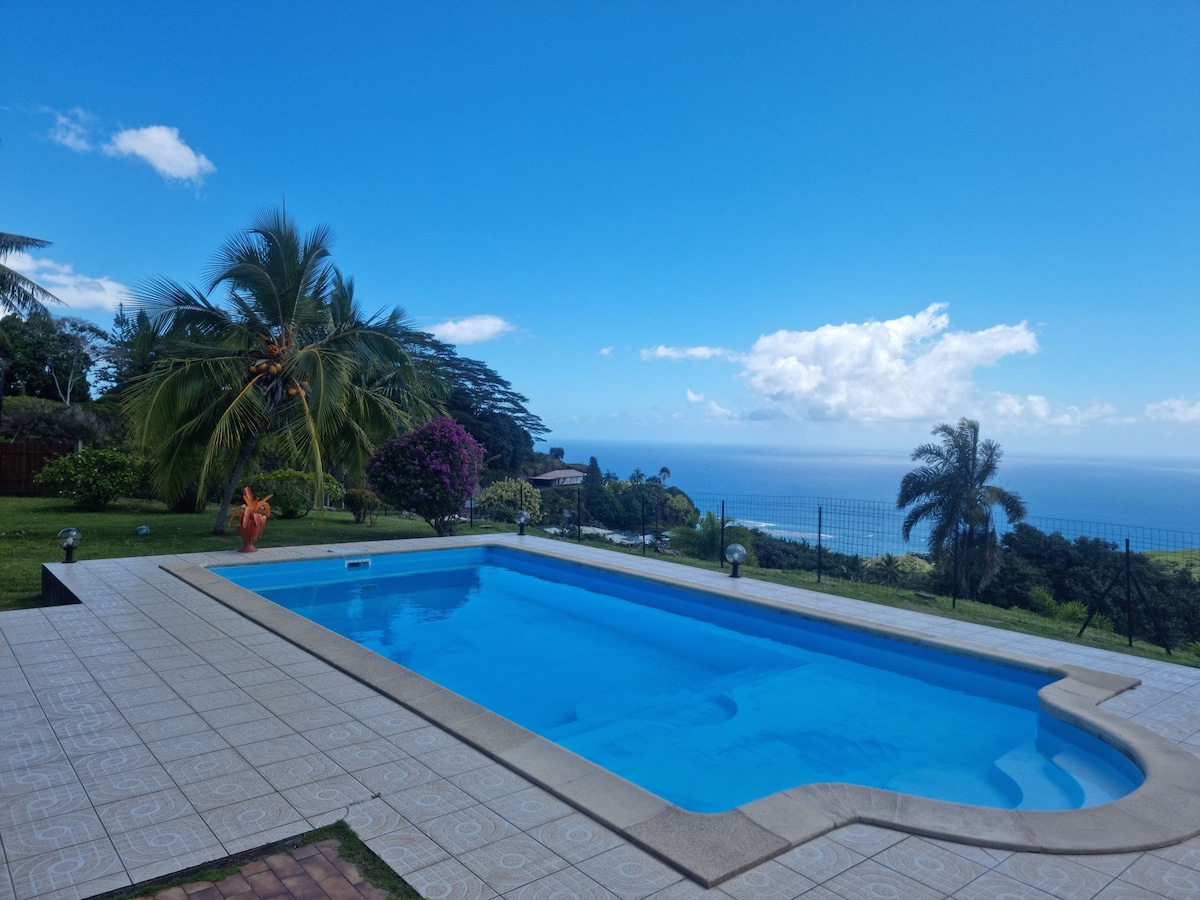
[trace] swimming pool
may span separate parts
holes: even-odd
[[[717,814],[806,783],[843,782],[958,803],[1022,810],[1065,810],[1105,804],[1136,789],[1142,772],[1113,746],[1040,710],[1037,692],[1057,677],[853,631],[753,604],[742,603],[501,547],[472,547],[349,560],[321,560],[217,569],[218,574],[367,647],[689,811]]]
[[[439,741],[451,736],[487,754],[505,771],[534,783],[702,884],[712,886],[836,828],[858,822],[982,847],[1065,854],[1118,853],[1169,846],[1200,833],[1200,760],[1173,742],[1098,705],[1139,684],[1137,660],[1120,657],[1106,661],[1104,672],[1078,663],[1097,652],[908,611],[896,610],[662,561],[511,533],[262,550],[250,558],[232,551],[161,559],[166,573],[410,709]],[[652,582],[687,587],[710,597],[783,610],[798,617],[902,644],[935,647],[953,656],[989,661],[1056,679],[1037,692],[1042,710],[1103,739],[1135,760],[1146,778],[1134,791],[1107,804],[1059,811],[990,808],[925,798],[908,793],[835,782],[800,785],[720,813],[698,813],[682,808],[433,681],[214,573],[212,568],[319,559],[361,570],[397,553],[452,550],[471,547],[504,547]],[[1029,655],[1031,648],[1057,658],[1053,661]],[[252,627],[246,640],[259,640]]]

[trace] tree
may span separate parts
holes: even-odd
[[[1026,514],[1025,506],[1018,495],[990,483],[997,473],[1003,450],[994,440],[979,440],[979,422],[963,418],[954,426],[941,422],[931,433],[941,438],[941,444],[924,444],[914,449],[911,459],[923,464],[903,477],[897,501],[897,509],[911,508],[903,521],[903,537],[908,540],[914,527],[922,521],[930,521],[929,550],[936,560],[943,561],[949,556],[953,567],[952,598],[961,590],[971,597],[990,580],[996,568],[998,543],[993,509],[999,506],[1010,523],[1020,522]]]
[[[0,312],[24,317],[43,309],[46,303],[62,303],[59,299],[35,282],[6,265],[4,261],[12,254],[49,246],[50,242],[14,234],[0,233]],[[9,357],[3,327],[0,325],[0,380],[4,377],[7,362]],[[0,420],[3,414],[3,391],[0,389]]]
[[[7,394],[57,399],[67,407],[75,400],[86,400],[91,397],[87,374],[101,354],[100,342],[107,340],[107,334],[97,326],[78,318],[53,316],[42,307],[23,317],[12,315],[0,320],[0,326],[11,357],[3,376],[4,389]]]
[[[464,428],[448,417],[440,417],[400,437],[391,439],[378,448],[366,468],[368,479],[376,492],[386,503],[420,515],[442,536],[454,533],[457,516],[467,498],[472,495],[479,482],[485,451]]]
[[[322,474],[335,462],[357,470],[366,461],[377,442],[415,421],[425,421],[432,415],[435,384],[416,369],[408,352],[413,334],[399,309],[367,319],[354,301],[353,282],[338,274],[331,255],[332,232],[322,225],[303,235],[283,209],[260,212],[249,228],[230,237],[214,257],[208,291],[224,290],[224,297],[214,300],[201,290],[159,277],[138,290],[137,302],[154,326],[172,330],[177,337],[154,361],[148,374],[133,379],[121,399],[137,443],[152,461],[154,481],[162,499],[173,504],[190,491],[203,498],[207,481],[215,477],[225,482],[213,533],[224,534],[232,497],[255,450],[266,438],[274,452],[293,468]]]
[[[62,303],[57,297],[30,279],[4,264],[4,260],[13,254],[49,246],[52,242],[8,233],[0,233],[0,310],[24,316],[44,307],[47,303]]]

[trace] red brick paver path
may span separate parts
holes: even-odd
[[[218,882],[196,882],[171,888],[138,900],[290,900],[383,900],[387,900],[388,893],[365,882],[356,867],[339,856],[339,840],[331,839],[296,848],[292,853],[279,853],[245,864],[240,872],[229,876]]]

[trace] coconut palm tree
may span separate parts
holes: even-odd
[[[432,416],[440,384],[415,369],[406,347],[411,331],[401,310],[367,319],[354,300],[352,282],[341,277],[332,263],[330,230],[322,225],[303,235],[283,209],[262,211],[248,229],[229,238],[213,260],[208,291],[224,291],[216,301],[202,291],[160,277],[138,290],[135,303],[174,335],[146,375],[133,379],[122,401],[139,445],[151,460],[154,481],[162,499],[173,504],[193,489],[201,499],[214,477],[225,483],[213,533],[224,534],[229,506],[248,462],[262,443],[291,464],[314,473],[314,495],[319,497],[321,475],[333,462],[358,469],[378,442]]]
[[[14,313],[24,316],[37,310],[47,303],[62,303],[57,297],[30,279],[4,264],[4,260],[11,254],[49,246],[50,242],[43,240],[6,233],[0,233],[0,313]]]
[[[24,317],[43,308],[44,304],[63,302],[51,293],[30,279],[6,265],[3,261],[14,253],[43,248],[50,245],[48,241],[7,233],[0,233],[0,317],[7,313]],[[6,361],[2,351],[6,342],[0,340],[0,380],[3,376]],[[0,418],[3,413],[3,396],[0,390]]]
[[[932,555],[940,560],[950,555],[954,563],[952,600],[963,590],[971,597],[989,581],[996,568],[998,543],[993,509],[999,506],[1010,524],[1023,520],[1027,510],[1018,495],[990,483],[997,473],[1002,450],[994,440],[979,441],[979,421],[961,418],[955,427],[942,422],[931,433],[941,438],[941,444],[929,443],[917,447],[910,458],[923,464],[903,477],[897,501],[897,510],[912,506],[903,521],[903,536],[907,541],[915,525],[927,519],[931,524],[928,545]]]

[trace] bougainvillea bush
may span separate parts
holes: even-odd
[[[458,513],[477,485],[483,467],[484,449],[467,431],[451,419],[442,417],[401,436],[387,441],[379,447],[366,467],[368,480],[379,497],[392,506],[415,513],[425,519],[440,536],[454,534]]]

